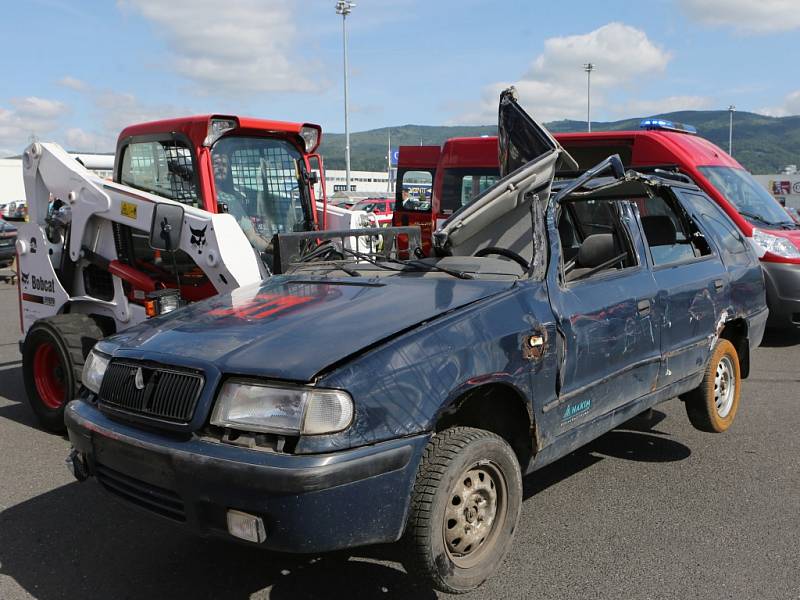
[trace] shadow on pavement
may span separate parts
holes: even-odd
[[[271,586],[269,597],[277,599],[334,598],[341,593],[348,598],[435,598],[435,594],[398,568],[369,561],[399,560],[402,550],[399,546],[379,546],[317,556],[296,556],[276,554],[219,540],[197,538],[179,528],[114,501],[93,482],[82,484],[75,482],[9,508],[0,514],[0,573],[11,578],[34,597],[41,600],[111,598],[219,598],[242,599]]]
[[[17,361],[11,364],[17,365],[6,368],[0,368],[0,394],[9,400],[19,403],[24,403],[27,401],[22,374],[21,362]]]
[[[768,329],[765,333],[761,346],[769,348],[779,348],[800,345],[800,330],[782,330]]]
[[[21,366],[0,369],[0,395],[13,403],[5,406],[0,406],[0,418],[5,418],[19,423],[26,426],[39,429],[37,421],[28,405],[22,375],[22,370]]]
[[[691,455],[691,450],[683,444],[666,438],[664,434],[652,428],[666,418],[666,414],[660,411],[653,410],[632,419],[613,430],[563,458],[525,477],[523,481],[523,492],[525,500],[601,461],[606,457],[654,463],[684,460]]]

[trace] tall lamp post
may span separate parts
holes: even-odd
[[[584,70],[587,74],[587,131],[591,133],[591,73],[597,66],[593,63],[585,63],[583,66]]]
[[[729,114],[729,150],[728,154],[732,156],[732,143],[733,121],[733,114],[736,109],[735,105],[730,104],[728,108]]]
[[[336,13],[342,16],[343,30],[343,47],[344,69],[344,113],[345,135],[346,186],[347,194],[351,189],[350,152],[349,122],[348,81],[348,64],[347,41],[346,19],[356,5],[355,3],[348,0],[338,0],[335,7]]]

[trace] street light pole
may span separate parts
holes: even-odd
[[[347,41],[346,18],[357,4],[348,0],[338,0],[336,4],[336,13],[342,16],[343,30],[344,87],[344,113],[345,135],[346,188],[348,194],[351,188],[350,149],[349,122],[349,106],[348,95],[349,91],[348,80],[348,62]]]
[[[587,74],[587,131],[591,133],[591,72],[595,69],[596,65],[592,63],[586,63],[582,66]]]
[[[728,154],[732,156],[732,143],[733,121],[733,114],[737,108],[732,104],[728,106],[729,114],[729,150]]]

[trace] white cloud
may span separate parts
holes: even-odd
[[[679,0],[679,4],[690,17],[703,23],[713,26],[729,27],[744,33],[762,33],[787,31],[800,28],[800,7],[797,0]]]
[[[57,83],[63,87],[65,87],[74,91],[82,92],[87,90],[89,86],[83,81],[73,77],[66,75],[60,79]]]
[[[653,43],[643,31],[622,23],[612,22],[586,34],[545,39],[543,53],[536,57],[528,71],[516,82],[499,82],[485,86],[480,104],[475,110],[464,113],[453,121],[461,123],[491,123],[495,121],[499,91],[513,83],[517,88],[521,104],[530,108],[537,120],[548,121],[567,118],[585,119],[586,103],[586,76],[582,66],[589,62],[596,63],[596,69],[592,74],[592,102],[595,107],[603,107],[607,91],[629,84],[646,75],[665,70],[671,55]]]
[[[61,101],[45,99],[37,97],[30,96],[21,98],[12,98],[10,102],[15,108],[15,113],[24,119],[30,119],[48,121],[59,118],[67,112],[66,106]]]
[[[0,105],[0,137],[3,147],[0,152],[4,155],[21,153],[25,146],[34,138],[45,139],[53,134],[58,129],[59,121],[68,111],[67,105],[59,101],[30,96],[21,98],[12,98],[9,102],[12,108],[5,108]]]
[[[114,150],[114,139],[109,135],[105,135],[87,131],[80,128],[69,128],[64,132],[63,139],[66,148],[71,151],[98,152],[110,152]]]
[[[176,72],[196,84],[200,94],[278,92],[305,92],[314,90],[316,86],[306,75],[310,68],[297,60],[298,49],[303,47],[304,40],[298,36],[293,17],[302,13],[299,3],[282,0],[242,0],[221,4],[216,0],[119,0],[120,7],[133,9],[155,25],[171,52],[169,64]]]
[[[669,53],[659,48],[651,42],[643,31],[619,22],[612,22],[586,34],[551,38],[544,41],[544,52],[536,58],[530,70],[524,75],[523,79],[543,78],[560,81],[585,81],[585,75],[581,69],[583,64],[589,62],[597,62],[597,70],[592,73],[593,83],[602,86],[612,86],[629,80],[633,77],[652,71],[663,71],[670,59]]]
[[[796,90],[796,91],[789,93],[783,100],[782,104],[772,107],[765,107],[758,110],[757,112],[770,116],[780,117],[792,115],[800,115],[800,90]]]
[[[122,129],[133,124],[188,115],[193,113],[187,108],[169,104],[154,104],[144,103],[133,94],[101,89],[95,89],[86,87],[85,93],[93,105],[93,113],[91,121],[97,125],[89,131],[79,128],[71,128],[66,130],[63,137],[68,149],[79,151],[115,152],[117,138]]]
[[[641,116],[648,116],[677,111],[692,110],[702,110],[707,109],[714,103],[711,98],[700,96],[670,96],[664,98],[652,100],[632,100],[615,109],[615,112],[624,117]]]

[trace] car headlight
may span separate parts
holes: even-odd
[[[94,393],[99,393],[103,378],[105,372],[109,363],[110,358],[92,350],[87,357],[83,367],[82,378],[83,385]]]
[[[757,254],[760,258],[767,252],[771,253],[784,258],[800,258],[800,250],[789,240],[785,238],[767,233],[758,229],[754,228],[751,239]]]
[[[303,434],[308,435],[332,433],[343,430],[351,423],[354,413],[352,398],[345,391],[296,386],[263,385],[245,382],[230,381],[225,383],[219,393],[211,419],[211,424],[240,430],[295,435]]]

